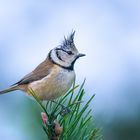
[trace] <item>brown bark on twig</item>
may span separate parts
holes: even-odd
[[[62,133],[62,128],[59,123],[55,121],[54,124],[53,128],[53,132],[52,136],[50,140],[59,140],[60,136]]]

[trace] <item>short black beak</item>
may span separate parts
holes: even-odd
[[[78,58],[80,57],[87,56],[85,54],[79,53],[77,56]]]

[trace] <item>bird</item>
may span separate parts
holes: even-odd
[[[66,38],[64,35],[64,40],[56,47],[50,50],[45,60],[36,67],[33,71],[26,75],[20,80],[8,88],[4,90],[0,91],[0,94],[2,94],[17,90],[20,90],[26,93],[30,96],[29,88],[30,89],[31,89],[36,93],[38,98],[41,100],[53,100],[65,94],[71,87],[75,80],[76,74],[75,75],[74,65],[77,59],[86,55],[79,52],[76,47],[74,41],[75,31],[72,31]]]

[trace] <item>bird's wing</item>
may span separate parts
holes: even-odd
[[[18,84],[17,85],[27,84],[32,82],[35,81],[39,80],[47,76],[50,72],[53,66],[52,62],[51,62],[47,59],[44,61],[39,65],[30,73],[23,77],[21,80],[14,84],[14,85]]]

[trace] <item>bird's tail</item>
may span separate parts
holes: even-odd
[[[0,91],[0,94],[2,94],[10,92],[16,90],[18,90],[18,86],[14,86],[10,87],[4,90]]]

